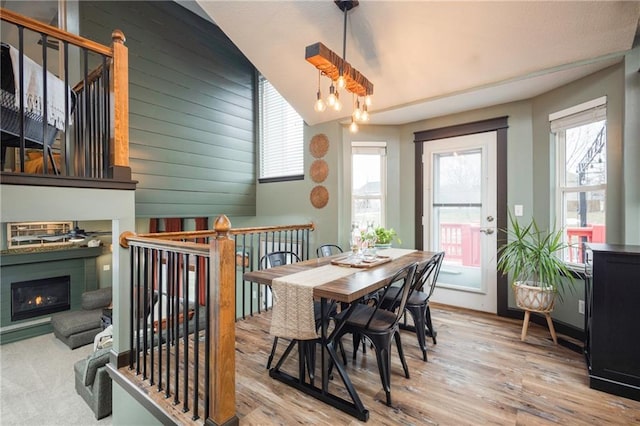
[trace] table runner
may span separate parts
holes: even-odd
[[[272,288],[274,300],[270,334],[280,337],[302,340],[314,339],[318,337],[315,326],[315,321],[313,305],[313,290],[315,286],[321,285],[350,275],[359,272],[359,268],[351,268],[332,265],[325,265],[272,280]],[[381,255],[388,256],[394,259],[415,251],[415,250],[391,248],[377,251]]]

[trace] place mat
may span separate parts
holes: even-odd
[[[363,268],[369,268],[377,266],[391,261],[393,259],[388,256],[377,256],[372,259],[366,259],[362,257],[355,257],[350,255],[345,257],[332,260],[331,264],[344,267]]]
[[[357,273],[358,269],[346,268],[330,265],[325,265],[272,280],[272,287],[274,302],[270,332],[273,336],[302,340],[314,339],[318,337],[315,326],[315,318],[313,305],[313,287]]]

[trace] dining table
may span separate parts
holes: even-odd
[[[274,367],[269,370],[270,377],[276,379],[349,414],[362,421],[369,420],[369,413],[352,382],[347,370],[337,355],[336,348],[338,344],[336,338],[342,326],[357,304],[389,283],[390,279],[400,270],[417,262],[419,270],[436,252],[396,248],[377,250],[376,256],[368,258],[350,253],[343,253],[265,269],[250,271],[244,274],[244,280],[270,286],[274,299],[270,333],[275,336],[290,339],[290,344]],[[297,377],[292,372],[285,372],[282,366],[296,343],[298,347],[298,366]],[[317,342],[321,345],[321,386],[316,385],[314,373],[315,355],[309,357],[310,350],[314,355]],[[330,314],[337,305],[348,311],[341,316],[341,322],[334,322],[330,327]],[[340,377],[346,393],[328,385],[335,369]],[[320,302],[320,324],[319,331],[314,315],[314,301]]]

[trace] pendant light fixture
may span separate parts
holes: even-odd
[[[332,108],[336,111],[340,111],[342,107],[339,90],[345,90],[351,93],[354,98],[350,129],[353,133],[358,131],[358,122],[366,122],[369,118],[368,108],[371,104],[371,97],[373,93],[373,84],[363,75],[346,61],[346,48],[347,14],[350,10],[359,5],[359,0],[342,1],[337,0],[333,1],[344,14],[343,35],[343,49],[341,57],[319,42],[306,47],[305,58],[319,70],[318,87],[314,109],[318,112],[323,112],[327,107]],[[329,94],[326,101],[322,101],[321,88],[321,75],[330,78]],[[359,99],[363,99],[362,104]]]

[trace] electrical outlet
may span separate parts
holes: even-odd
[[[579,314],[585,314],[585,301],[583,300],[579,300],[578,303],[578,310]]]
[[[110,264],[107,264],[103,265],[103,271],[109,271],[110,269]]]

